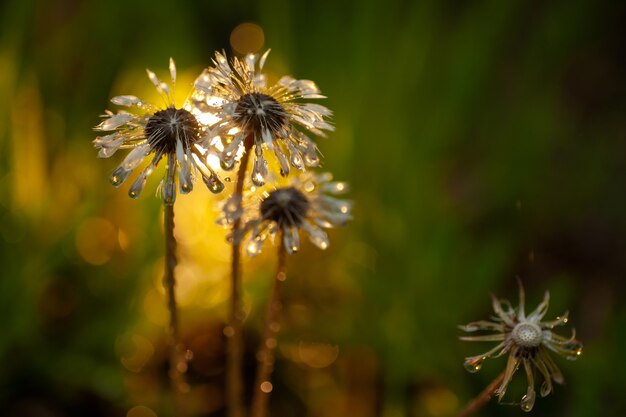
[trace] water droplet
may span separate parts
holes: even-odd
[[[479,371],[481,368],[483,363],[486,358],[483,356],[477,356],[475,357],[471,357],[466,359],[464,363],[464,366],[467,371],[471,373],[475,373]]]
[[[534,391],[535,390],[529,389],[526,395],[523,396],[521,401],[520,404],[521,409],[526,412],[530,412],[532,409],[534,405],[536,395]]]
[[[219,193],[224,189],[224,185],[217,176],[216,174],[211,174],[209,177],[203,176],[203,180],[205,184],[210,191],[215,194]]]
[[[181,193],[185,194],[191,192],[193,187],[192,187],[190,183],[183,182],[182,181],[180,185],[181,191]]]
[[[574,341],[567,343],[564,347],[565,350],[569,351],[567,355],[566,354],[566,359],[571,360],[575,360],[580,356],[582,355],[583,347],[581,343],[577,341]]]
[[[252,181],[256,186],[260,186],[264,185],[266,176],[268,175],[268,163],[262,156],[255,158],[252,174]]]
[[[165,181],[162,187],[162,193],[163,201],[165,205],[173,205],[175,201],[176,197],[176,191],[175,182],[169,180]]]
[[[118,187],[127,179],[131,171],[128,171],[124,169],[124,168],[120,166],[114,170],[110,177],[110,181],[113,186]]]
[[[223,170],[228,171],[232,170],[235,164],[235,160],[233,156],[227,157],[228,156],[223,156],[220,160],[220,165]]]
[[[304,156],[306,165],[313,167],[318,166],[320,161],[316,152],[312,152],[312,153],[307,152]]]

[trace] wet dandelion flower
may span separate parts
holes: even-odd
[[[549,292],[545,293],[544,299],[532,313],[526,315],[524,309],[525,297],[523,288],[520,282],[519,287],[519,306],[515,310],[509,302],[492,296],[493,308],[496,314],[491,321],[478,321],[459,327],[466,332],[483,331],[481,330],[496,332],[488,335],[460,337],[466,341],[500,341],[498,345],[484,354],[466,358],[465,367],[470,372],[477,372],[487,358],[494,358],[508,354],[508,359],[501,386],[494,392],[501,401],[514,374],[521,364],[526,372],[528,386],[520,404],[523,411],[532,411],[536,395],[534,384],[535,378],[539,373],[543,379],[539,394],[544,397],[551,393],[553,389],[552,381],[562,384],[564,380],[561,372],[550,356],[550,350],[570,360],[576,360],[582,353],[582,344],[575,339],[575,330],[568,339],[551,331],[558,326],[565,325],[568,321],[568,313],[551,321],[541,321],[547,311],[549,302]]]
[[[133,171],[146,159],[151,156],[151,160],[147,167],[143,169],[131,186],[129,192],[130,197],[137,198],[143,189],[148,178],[163,157],[167,157],[167,169],[159,187],[164,203],[170,205],[174,203],[176,196],[176,177],[182,194],[190,192],[193,187],[193,177],[198,170],[207,186],[214,194],[220,192],[224,186],[217,174],[207,163],[208,151],[199,144],[206,135],[207,128],[197,120],[201,112],[191,106],[191,100],[187,99],[181,108],[175,107],[173,92],[167,84],[160,81],[152,71],[147,70],[148,77],[164,99],[165,107],[158,107],[130,95],[116,96],[110,100],[114,104],[132,108],[134,112],[120,111],[116,113],[107,110],[102,122],[93,130],[100,131],[113,131],[107,135],[98,137],[92,142],[99,151],[98,157],[108,158],[121,148],[132,149],[110,176],[111,183],[117,187],[124,183]],[[169,69],[173,89],[176,82],[176,69],[174,61],[170,58]]]
[[[281,232],[286,250],[291,254],[299,250],[300,244],[300,230],[306,231],[311,242],[321,249],[326,249],[329,245],[329,239],[323,228],[330,228],[344,225],[351,217],[351,202],[331,196],[345,193],[348,189],[346,182],[334,182],[330,173],[318,175],[311,173],[305,173],[290,181],[289,185],[263,192],[260,196],[250,189],[247,200],[240,204],[238,195],[234,195],[224,204],[222,217],[217,221],[224,225],[230,224],[238,218],[242,219],[243,227],[236,232],[234,240],[239,243],[247,237],[246,249],[249,256],[254,256],[261,252],[264,243],[268,237],[273,240],[277,233]]]
[[[334,127],[325,120],[333,113],[328,109],[318,104],[297,102],[298,100],[325,98],[312,80],[297,80],[289,76],[284,76],[274,85],[268,87],[265,74],[258,72],[256,68],[261,72],[269,51],[259,58],[257,54],[249,54],[243,59],[233,58],[230,64],[224,54],[216,53],[213,67],[207,68],[194,84],[197,90],[195,97],[197,106],[205,111],[215,114],[216,120],[211,133],[223,138],[221,160],[223,169],[232,169],[237,158],[254,147],[255,158],[251,177],[256,186],[263,185],[268,174],[268,163],[264,155],[264,149],[273,152],[280,166],[281,175],[286,176],[290,170],[290,166],[302,170],[307,166],[317,166],[319,162],[317,147],[309,136],[295,126],[297,125],[317,136],[325,136],[324,130],[332,131]]]

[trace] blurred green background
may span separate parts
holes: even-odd
[[[592,0],[520,1],[269,1],[4,1],[0,6],[0,308],[0,417],[149,417],[171,415],[167,377],[166,315],[160,279],[163,249],[159,200],[153,196],[157,180],[152,178],[144,195],[136,202],[109,185],[107,177],[122,159],[97,160],[92,129],[114,94],[153,95],[144,68],[165,74],[169,56],[175,57],[183,85],[191,83],[217,49],[233,54],[272,47],[267,66],[272,77],[286,73],[317,81],[335,115],[336,132],[319,142],[326,168],[352,184],[355,222],[331,233],[331,247],[324,253],[309,245],[291,259],[284,297],[285,309],[271,406],[273,416],[367,417],[452,416],[504,368],[505,359],[488,361],[479,374],[467,374],[462,358],[486,351],[489,345],[459,342],[456,325],[490,316],[490,291],[517,302],[515,276],[523,278],[530,307],[539,302],[545,289],[553,294],[549,317],[568,309],[586,352],[576,363],[557,358],[567,383],[535,404],[535,416],[626,416],[626,305],[624,301],[626,269],[626,36],[624,3]],[[187,398],[195,416],[224,416],[222,327],[226,316],[228,257],[223,231],[213,225],[215,199],[200,183],[191,195],[180,197],[176,207],[183,339],[195,354],[188,377],[193,387]],[[275,267],[271,249],[246,264],[246,377],[251,381],[264,304]],[[489,403],[479,416],[523,415],[519,407]],[[509,400],[520,400],[526,379],[520,371]],[[256,23],[243,31],[235,31],[242,22]]]

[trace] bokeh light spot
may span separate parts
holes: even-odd
[[[150,340],[145,337],[138,334],[129,335],[118,338],[117,349],[120,356],[120,360],[125,368],[132,372],[140,372],[145,365],[150,359],[154,352],[154,347]]]
[[[242,23],[235,27],[231,33],[230,38],[231,47],[238,53],[241,54],[253,53],[258,51],[263,47],[264,41],[264,31],[260,26],[254,23],[246,22],[247,23]]]
[[[426,391],[423,396],[424,405],[429,415],[434,416],[445,416],[452,415],[458,406],[458,399],[452,391],[444,388],[434,388]]]
[[[158,416],[154,411],[147,407],[143,406],[135,406],[130,409],[127,413],[127,417],[158,417]]]
[[[339,354],[339,350],[338,346],[324,343],[300,342],[298,348],[299,359],[307,365],[313,368],[325,368],[334,362],[337,358]]]
[[[101,218],[89,218],[82,222],[77,231],[75,239],[76,248],[80,256],[87,262],[93,265],[102,265],[109,261],[118,242],[118,237],[114,226],[109,220]]]

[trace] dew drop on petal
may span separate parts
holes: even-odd
[[[521,409],[526,412],[530,412],[533,408],[536,396],[535,391],[531,389],[529,389],[526,395],[523,396],[521,401],[520,404]]]
[[[471,373],[475,373],[479,371],[481,368],[483,363],[486,358],[483,356],[478,356],[476,357],[471,357],[466,359],[464,363],[464,366],[467,371]]]
[[[111,101],[114,104],[124,106],[131,106],[140,104],[142,102],[138,97],[130,95],[120,95],[122,96],[117,96],[112,98]]]
[[[133,115],[128,113],[117,113],[119,114],[112,115],[106,120],[100,123],[95,129],[106,131],[114,130],[123,125],[127,123],[133,119]]]
[[[565,351],[566,350],[570,352],[564,357],[569,360],[574,360],[578,359],[578,357],[582,355],[583,347],[581,343],[577,341],[572,341],[568,343],[564,346]]]
[[[210,191],[215,194],[219,193],[224,189],[224,185],[220,180],[216,174],[213,173],[209,176],[202,176],[203,180],[205,184],[209,190]]]
[[[311,152],[306,152],[304,155],[304,159],[307,166],[314,167],[318,166],[320,161],[319,157],[316,151]]]
[[[176,197],[176,185],[174,179],[167,179],[163,181],[162,192],[163,201],[165,205],[170,205],[174,204]]]
[[[113,186],[118,187],[122,184],[123,184],[130,174],[131,170],[126,170],[122,165],[114,170],[110,177],[110,181]]]
[[[298,229],[294,227],[284,228],[284,233],[283,242],[288,253],[292,254],[298,251],[300,246]]]
[[[235,160],[234,156],[228,156],[224,155],[220,160],[220,165],[223,170],[228,171],[232,170],[235,164]]]
[[[129,190],[129,196],[134,199],[138,197],[141,193],[146,183],[147,177],[146,173],[142,172],[132,185]]]
[[[309,234],[309,237],[312,243],[318,247],[323,250],[327,249],[329,245],[329,240],[327,234],[321,229],[311,224],[305,223],[303,226]]]
[[[191,182],[189,182],[182,177],[181,176],[180,187],[181,194],[186,194],[192,191],[193,187]]]
[[[254,164],[252,172],[252,181],[256,186],[260,186],[264,185],[266,178],[268,174],[268,163],[262,156],[255,158]]]
[[[296,152],[291,152],[290,157],[290,161],[292,166],[298,169],[302,169],[304,168],[304,164],[303,163],[302,158],[299,153],[300,152],[294,151]]]

